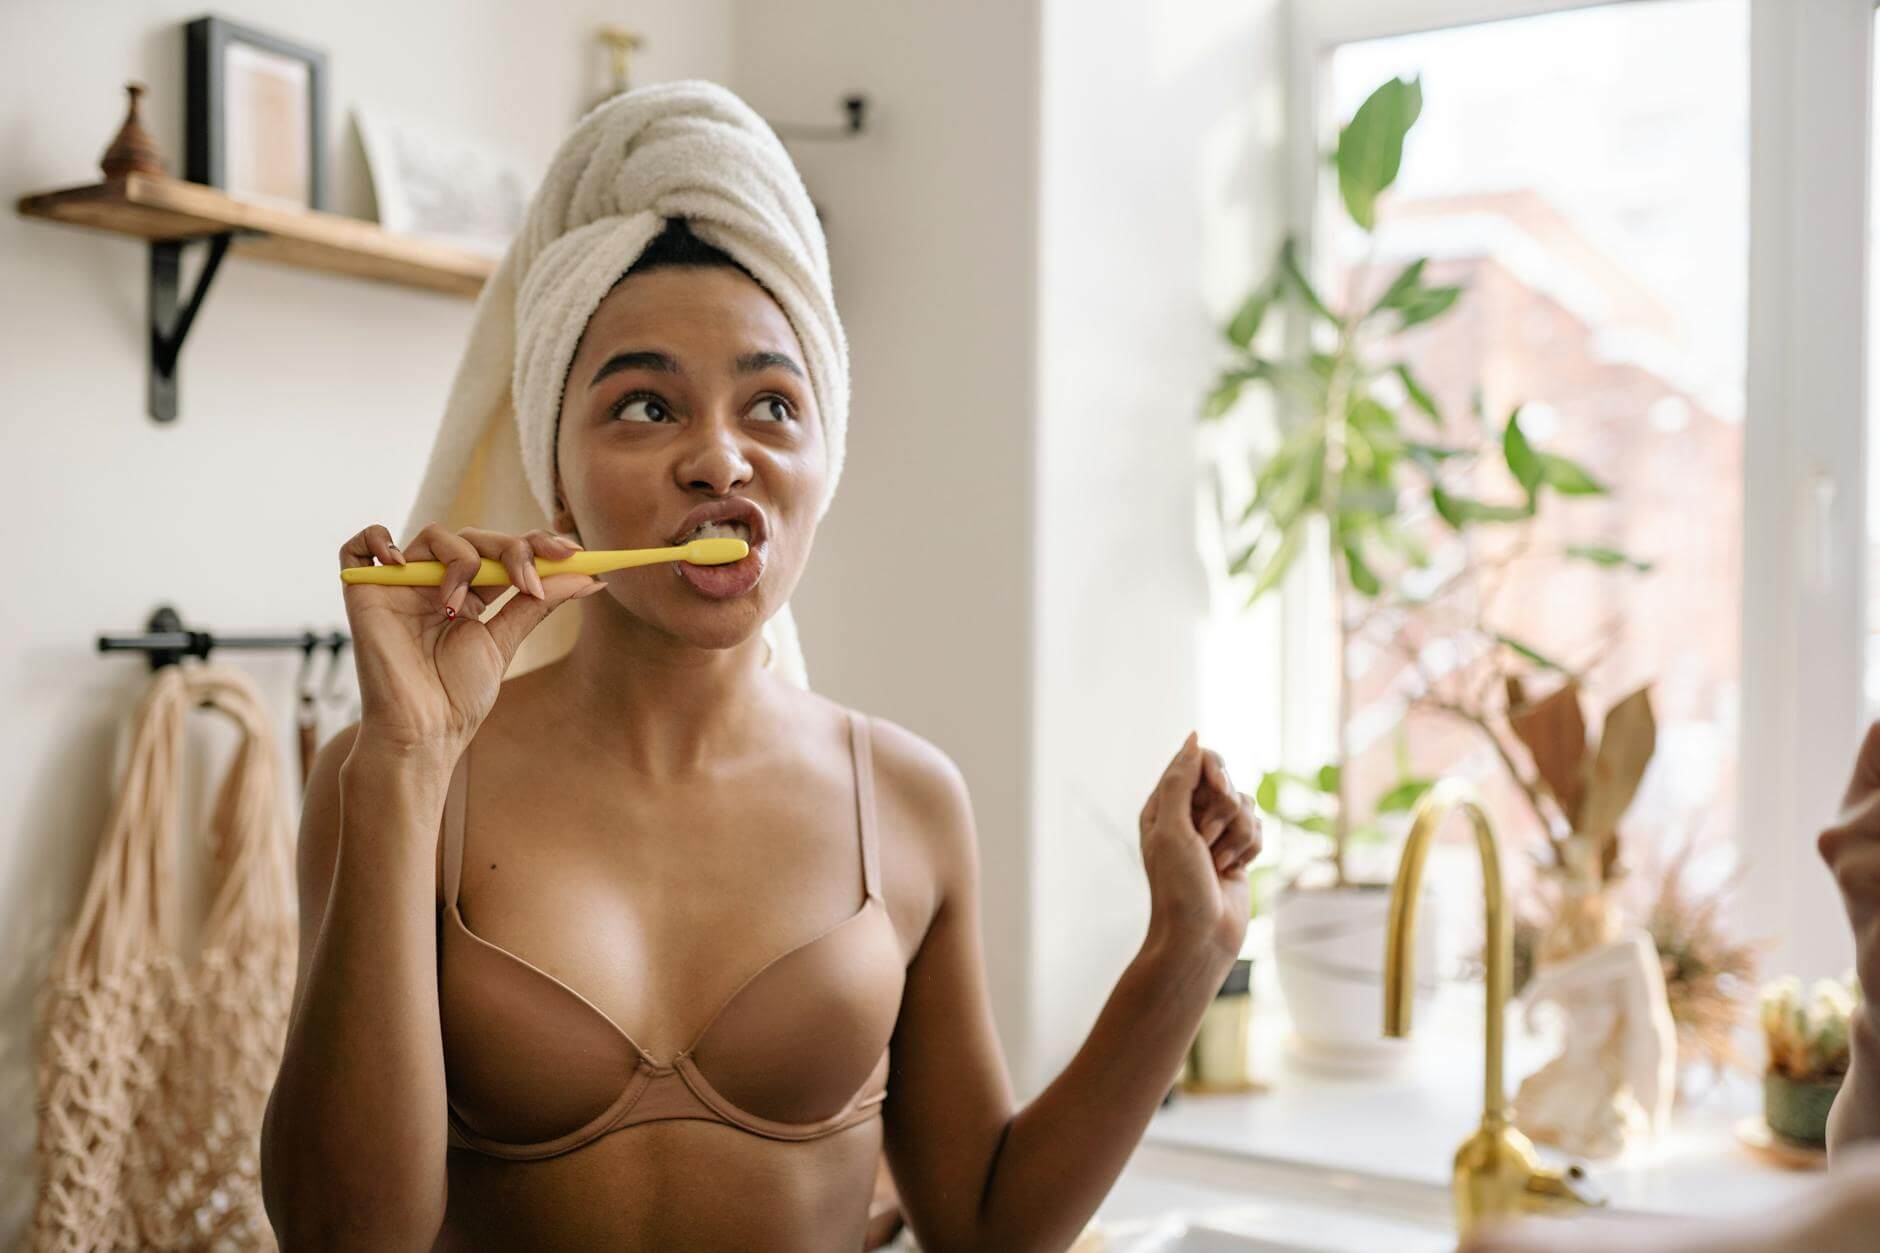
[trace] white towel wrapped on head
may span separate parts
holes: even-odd
[[[848,349],[834,302],[825,240],[813,204],[786,150],[765,122],[731,91],[711,82],[689,80],[639,88],[614,97],[587,114],[561,144],[526,212],[521,228],[479,297],[469,337],[404,537],[433,521],[453,529],[474,526],[515,533],[552,528],[555,434],[564,384],[580,337],[599,302],[672,218],[684,218],[696,237],[730,255],[764,286],[785,314],[802,346],[829,456],[827,487],[816,516],[825,514],[843,468],[849,399]],[[514,675],[565,656],[578,633],[579,611],[552,613],[527,639],[509,668]],[[768,667],[807,688],[807,673],[788,604],[764,623]]]

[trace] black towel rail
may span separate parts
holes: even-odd
[[[308,654],[319,648],[331,649],[336,659],[351,642],[350,637],[342,631],[319,633],[309,630],[291,634],[256,634],[230,635],[186,628],[173,606],[163,605],[158,607],[146,624],[146,633],[135,635],[98,635],[97,643],[98,652],[142,652],[146,654],[152,671],[177,663],[187,657],[206,659],[214,649],[256,650],[298,650]]]

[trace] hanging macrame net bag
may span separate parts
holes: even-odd
[[[56,953],[39,1001],[37,1114],[40,1178],[33,1232],[35,1250],[270,1249],[275,1245],[259,1194],[259,1138],[266,1101],[278,1070],[294,980],[297,935],[289,827],[270,715],[249,679],[213,663],[162,667],[134,713],[129,761],[78,916]],[[180,907],[174,871],[187,714],[205,704],[231,719],[242,737],[216,797],[202,846],[186,852],[208,868],[196,959],[179,951]]]

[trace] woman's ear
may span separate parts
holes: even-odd
[[[567,507],[562,493],[560,480],[557,472],[554,488],[554,511],[551,521],[551,529],[558,534],[574,536],[579,543],[579,538],[572,514]]]

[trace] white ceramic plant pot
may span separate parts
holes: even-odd
[[[1383,1037],[1383,974],[1389,899],[1388,885],[1355,885],[1343,887],[1288,888],[1278,893],[1274,910],[1274,947],[1278,977],[1293,1029],[1290,1043],[1296,1060],[1313,1068],[1352,1074],[1378,1074],[1396,1068],[1409,1055],[1413,1040],[1390,1040]],[[1441,921],[1437,895],[1425,884],[1420,897],[1417,922],[1417,1008],[1426,1011],[1436,988]]]

